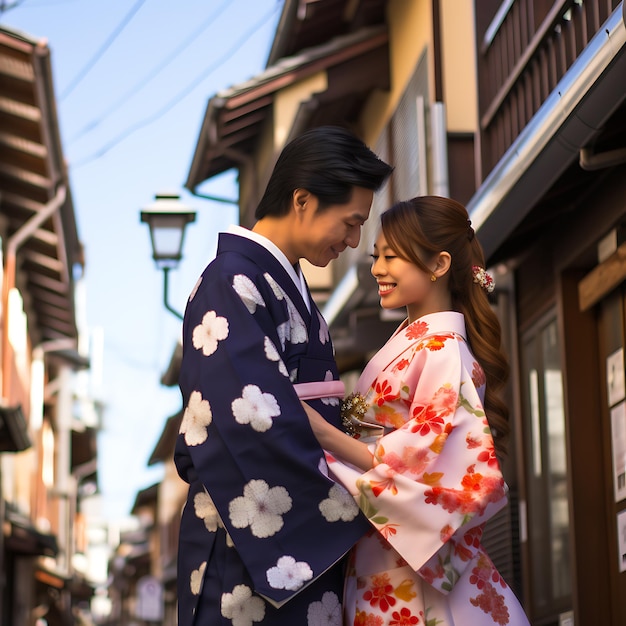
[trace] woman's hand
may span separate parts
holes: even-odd
[[[330,452],[335,456],[356,466],[365,471],[372,469],[373,457],[366,444],[362,443],[336,428],[329,423],[314,409],[305,402],[301,403],[309,419],[313,432],[322,448]]]

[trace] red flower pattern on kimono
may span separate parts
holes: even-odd
[[[483,443],[483,448],[476,459],[480,462],[487,463],[488,466],[494,468],[499,468],[499,463],[496,454],[495,450],[495,446],[492,439],[488,442]]]
[[[370,603],[371,607],[379,607],[382,612],[386,612],[397,603],[392,594],[394,589],[388,574],[384,573],[383,574],[372,577],[372,586],[363,595],[363,599]]]
[[[376,452],[381,462],[385,463],[394,471],[401,474],[411,473],[417,475],[422,474],[431,461],[431,456],[428,449],[413,447],[406,447],[401,456],[394,452],[385,453],[381,445]]]
[[[444,347],[446,340],[455,338],[453,334],[444,334],[442,335],[434,335],[430,337],[423,343],[418,346],[418,350],[419,349],[425,348],[431,351],[436,351],[440,350]]]
[[[390,626],[413,626],[419,624],[419,618],[411,613],[410,609],[404,607],[399,611],[394,611],[391,616],[392,618],[390,622],[389,621]]]
[[[435,569],[428,567],[424,567],[420,570],[420,574],[425,581],[432,585],[436,579],[440,579],[444,577],[445,571],[441,563],[437,563]]]
[[[478,597],[469,600],[475,606],[481,609],[486,613],[491,615],[494,622],[503,626],[509,624],[509,612],[502,595],[497,592],[493,586],[488,585]]]
[[[473,449],[481,447],[483,438],[474,436],[469,432],[466,436],[466,444],[468,449]]]
[[[393,478],[388,476],[385,480],[379,481],[371,481],[370,484],[373,493],[376,498],[384,491],[388,488],[395,496],[397,493],[397,487]]]
[[[395,373],[405,370],[408,366],[410,362],[408,359],[404,358],[399,360],[397,364],[395,365],[394,366],[392,371]]]
[[[420,339],[427,333],[428,329],[428,323],[421,321],[417,321],[406,328],[405,334],[407,338],[415,340]]]
[[[374,401],[379,407],[384,405],[387,402],[391,402],[397,398],[397,393],[393,389],[390,383],[386,380],[379,381],[376,382],[375,387],[374,386],[377,396]]]
[[[454,534],[455,530],[451,525],[447,524],[441,529],[440,534],[440,536],[442,543],[446,543]]]
[[[479,388],[486,384],[486,377],[484,372],[481,366],[476,362],[474,362],[471,376],[475,387]]]
[[[475,553],[468,549],[460,543],[454,542],[454,554],[459,557],[462,561],[467,562],[471,560]]]
[[[411,430],[413,432],[418,432],[423,436],[427,435],[431,431],[436,434],[440,434],[443,430],[444,422],[444,417],[450,416],[456,408],[458,397],[457,393],[450,387],[441,387],[433,396],[430,404],[426,405],[418,405],[413,408],[412,415],[415,422]]]
[[[482,526],[478,526],[470,529],[463,535],[464,542],[469,546],[476,548],[480,548],[480,541],[483,534],[483,530]]]
[[[359,504],[377,533],[363,538],[356,544],[346,590],[347,623],[357,626],[466,626],[529,626],[520,604],[488,558],[481,543],[484,523],[505,505],[506,490],[484,409],[485,375],[468,346],[462,314],[447,312],[427,315],[397,332],[368,365],[356,387],[370,405],[364,420],[386,426],[382,434],[369,444],[375,458],[373,467],[363,474],[338,462],[329,467],[352,492],[359,491]],[[446,616],[455,615],[451,623]],[[437,593],[428,592],[428,585]]]
[[[487,503],[496,502],[504,496],[504,483],[501,477],[484,476],[474,471],[474,466],[470,466],[461,482],[463,489],[461,490],[436,486],[425,492],[425,501],[429,504],[441,505],[447,511],[451,513],[458,511],[464,514],[473,514],[482,513]]]
[[[397,524],[386,524],[379,529],[380,534],[387,540],[392,536],[396,534],[397,530],[396,531]]]
[[[353,626],[383,626],[384,624],[383,618],[370,613],[366,613],[365,611],[357,611],[353,624]]]

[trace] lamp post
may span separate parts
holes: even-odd
[[[177,267],[182,257],[182,252],[185,230],[188,223],[196,221],[196,212],[182,203],[178,194],[170,193],[160,193],[155,195],[155,202],[141,209],[141,222],[148,223],[153,254],[153,258],[158,268],[163,270],[164,278],[164,304],[167,309],[182,321],[183,316],[168,303],[169,271]]]

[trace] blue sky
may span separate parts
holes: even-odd
[[[182,190],[208,100],[218,91],[252,78],[265,68],[283,0],[50,0],[17,0],[14,7],[0,14],[1,24],[47,40],[50,50],[60,126],[80,236],[86,251],[87,324],[104,329],[103,398],[105,409],[99,440],[99,476],[105,515],[109,520],[127,517],[138,491],[161,479],[162,467],[146,467],[166,419],[180,408],[179,389],[162,387],[159,382],[180,334],[180,321],[163,307],[162,273],[153,265],[147,225],[139,222],[139,211],[161,191],[179,192],[183,202],[197,210],[197,220],[187,228],[183,260],[177,270],[170,272],[170,303],[182,313],[187,295],[204,267],[214,257],[217,232],[236,220],[236,208],[195,198]],[[231,172],[202,186],[204,193],[236,199],[235,177]]]

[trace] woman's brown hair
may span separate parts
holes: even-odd
[[[387,243],[399,256],[421,268],[427,273],[431,273],[425,262],[432,256],[446,250],[451,256],[451,265],[447,275],[454,310],[464,315],[470,348],[484,371],[486,378],[484,409],[492,432],[497,452],[502,456],[506,451],[506,442],[509,432],[508,409],[499,394],[508,377],[509,369],[508,362],[501,348],[501,330],[499,320],[490,305],[487,293],[483,288],[474,282],[473,266],[485,267],[484,253],[471,225],[467,211],[463,205],[451,199],[435,196],[423,196],[396,203],[381,215],[381,227]]]

